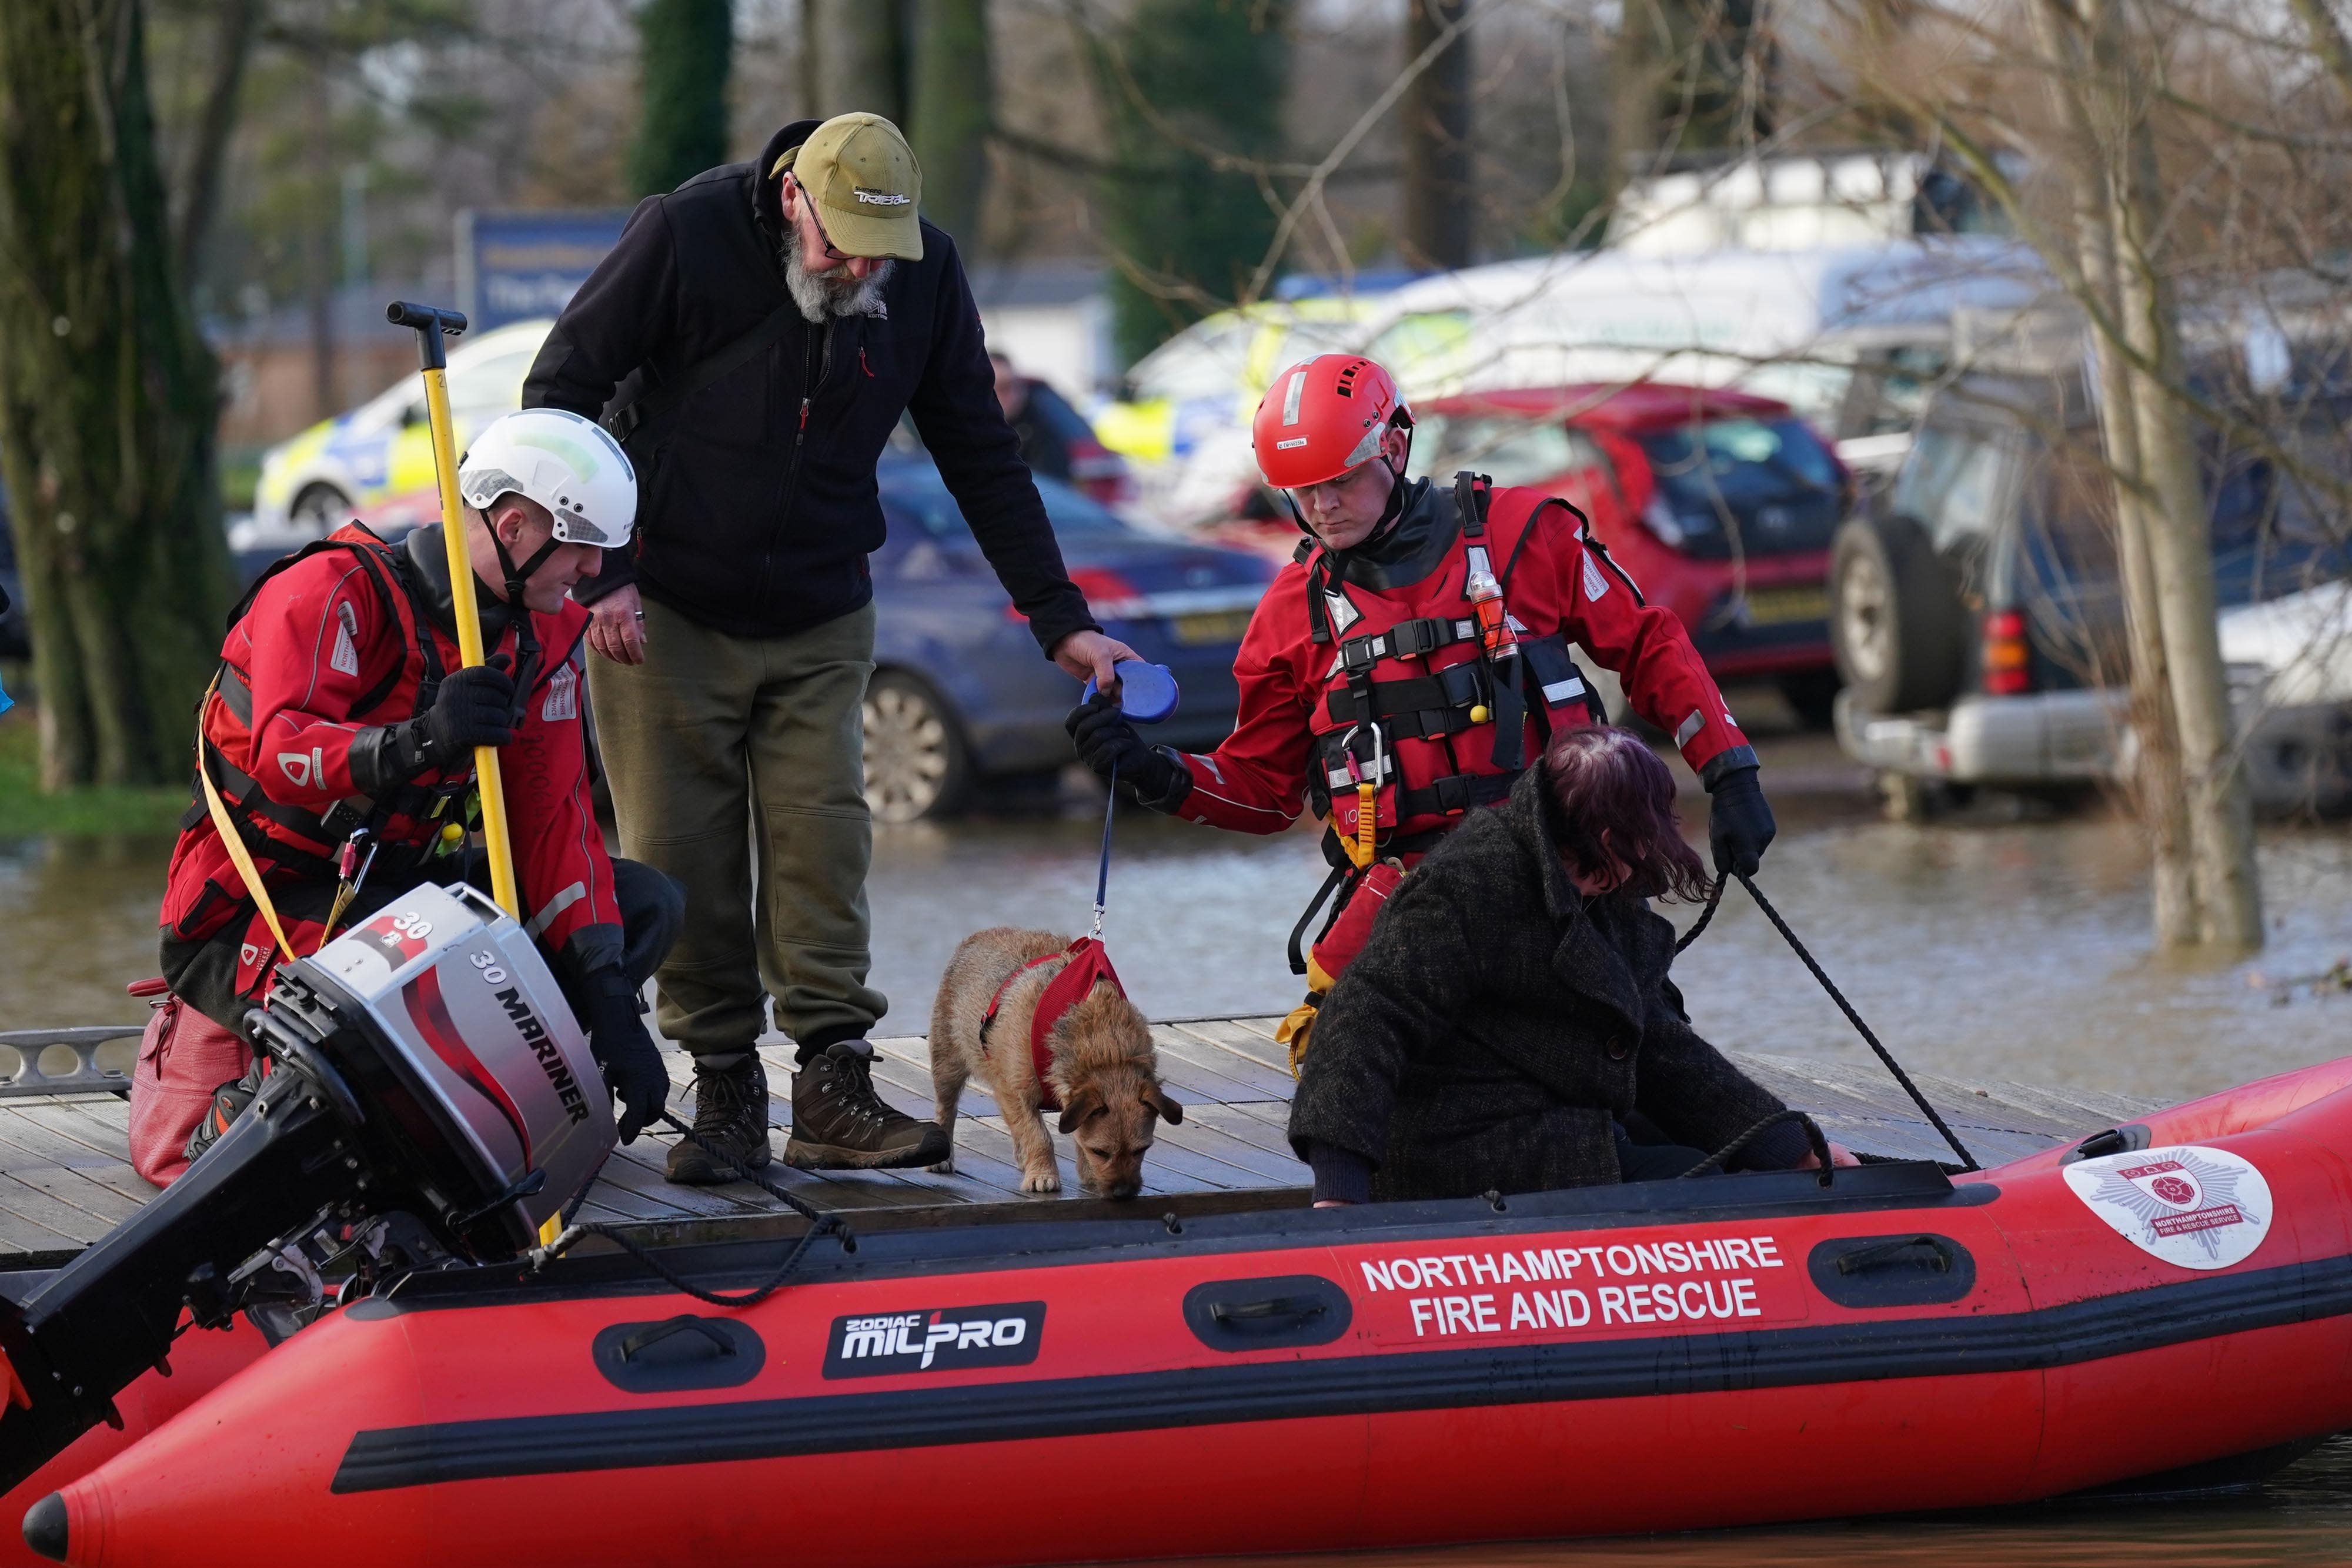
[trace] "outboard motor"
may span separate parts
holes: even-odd
[[[244,1309],[274,1340],[332,1304],[368,1293],[400,1273],[458,1260],[494,1261],[518,1256],[593,1178],[616,1140],[608,1093],[573,1014],[530,936],[482,893],[464,885],[416,888],[316,954],[278,967],[268,1005],[247,1014],[247,1029],[270,1064],[263,1088],[242,1116],[161,1196],[59,1271],[18,1309],[0,1301],[0,1490],[16,1485],[101,1418],[120,1426],[112,1396],[149,1368],[164,1365],[184,1309],[200,1326],[221,1326]]]

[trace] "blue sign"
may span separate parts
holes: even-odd
[[[520,212],[463,211],[457,219],[456,256],[460,308],[476,333],[523,319],[555,316],[617,241],[629,213],[616,208]]]

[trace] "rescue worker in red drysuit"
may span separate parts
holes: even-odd
[[[1601,713],[1568,650],[1574,642],[1619,675],[1634,711],[1670,735],[1711,794],[1710,844],[1717,871],[1752,874],[1776,828],[1758,781],[1758,760],[1675,614],[1645,601],[1569,503],[1534,488],[1498,488],[1467,473],[1446,484],[1405,479],[1413,416],[1388,371],[1362,356],[1326,353],[1279,374],[1255,413],[1252,443],[1265,481],[1287,493],[1305,538],[1256,608],[1236,659],[1240,705],[1235,731],[1212,753],[1186,755],[1145,743],[1108,696],[1072,710],[1067,724],[1083,760],[1145,806],[1188,820],[1253,833],[1283,831],[1307,803],[1330,821],[1324,846],[1334,871],[1291,936],[1291,965],[1308,978],[1308,998],[1281,1030],[1297,1064],[1319,998],[1364,944],[1379,909],[1405,871],[1470,810],[1501,801],[1556,727],[1601,722]],[[1320,936],[1302,956],[1300,939],[1326,900],[1333,900]]]
[[[488,425],[460,462],[459,484],[488,664],[461,668],[442,526],[418,528],[394,547],[354,522],[270,570],[232,617],[216,680],[200,706],[199,757],[263,883],[292,955],[302,956],[420,883],[487,882],[486,861],[463,850],[477,746],[499,747],[524,922],[545,952],[618,1099],[625,1143],[662,1111],[669,1079],[639,1013],[639,992],[672,941],[684,912],[684,890],[652,868],[608,858],[591,805],[581,643],[591,617],[565,594],[629,534],[636,506],[635,475],[617,445],[591,421],[560,411],[532,409]],[[286,954],[225,845],[201,780],[172,857],[162,913],[163,974],[182,1000],[236,1033]],[[190,1145],[191,1158],[217,1135],[259,1087],[261,1062],[241,1082],[226,1085]]]

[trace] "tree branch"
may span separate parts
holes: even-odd
[[[174,246],[183,286],[192,286],[198,275],[203,249],[214,218],[227,148],[236,127],[243,79],[258,28],[262,0],[220,0],[212,73],[194,138],[190,142],[178,184]]]
[[[2313,51],[2348,100],[2352,100],[2352,42],[2326,0],[2290,0],[2294,9],[2309,34]]]

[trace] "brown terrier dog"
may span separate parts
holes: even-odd
[[[961,1089],[975,1073],[1000,1105],[1014,1145],[1025,1193],[1051,1193],[1062,1186],[1042,1108],[1045,1097],[1031,1051],[1032,1019],[1061,963],[1030,964],[1064,952],[1066,940],[1048,932],[999,926],[975,933],[958,946],[938,988],[929,1039],[939,1126],[952,1137]],[[1082,1191],[1125,1199],[1140,1192],[1142,1163],[1153,1142],[1155,1116],[1181,1124],[1183,1108],[1161,1091],[1147,1021],[1114,982],[1099,978],[1049,1027],[1047,1083],[1062,1108],[1059,1129],[1072,1137]],[[943,1174],[953,1171],[953,1154],[930,1169]]]

